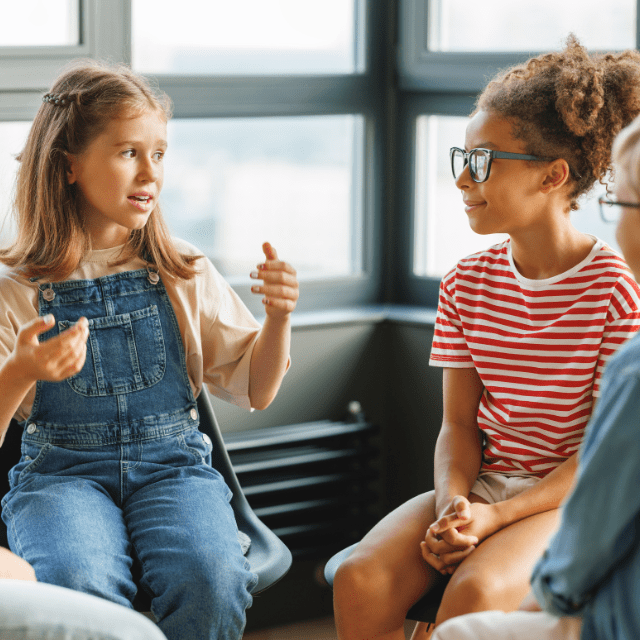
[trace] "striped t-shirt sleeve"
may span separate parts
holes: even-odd
[[[475,366],[465,338],[463,334],[462,323],[456,307],[454,290],[455,286],[455,269],[441,280],[439,302],[430,359],[430,364],[458,368],[470,368]]]
[[[600,394],[600,381],[607,363],[617,350],[640,329],[640,291],[638,285],[629,274],[624,274],[617,282],[611,297],[611,303],[607,317],[607,322],[603,333],[599,356],[594,379],[593,395],[596,399]]]

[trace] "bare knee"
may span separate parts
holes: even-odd
[[[506,606],[509,599],[509,587],[498,572],[481,571],[476,565],[473,571],[464,571],[463,566],[454,573],[444,593],[436,620],[437,625],[451,618],[468,613],[491,610],[509,610],[513,607]]]
[[[392,581],[393,583],[392,573],[371,558],[365,557],[348,557],[340,566],[336,572],[334,580],[334,598],[345,605],[354,604],[361,602],[371,602],[379,599],[383,600],[391,596],[393,592]]]

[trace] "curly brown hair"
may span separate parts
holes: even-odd
[[[598,180],[602,185],[608,172],[612,172],[611,151],[615,136],[640,113],[640,51],[630,50],[617,53],[589,54],[572,33],[567,39],[564,50],[542,55],[504,71],[489,83],[478,99],[474,113],[481,110],[494,112],[512,121],[514,137],[525,142],[527,154],[552,159],[562,158],[567,161],[571,170],[572,188],[570,193],[571,209],[578,209],[578,198],[589,191]]]

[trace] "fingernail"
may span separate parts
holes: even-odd
[[[54,317],[52,314],[48,314],[44,316],[43,319],[44,324],[49,324],[54,321]]]
[[[264,303],[262,304],[268,305],[270,304],[269,300],[267,298],[263,298],[262,302]]]
[[[259,270],[263,270],[266,269],[266,265],[264,263],[262,264],[257,265],[257,267]]]
[[[260,291],[260,287],[256,285],[251,287],[251,291],[255,293],[259,293]]]
[[[250,273],[250,277],[256,279],[259,277],[259,272],[255,270]]]

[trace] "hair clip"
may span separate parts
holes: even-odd
[[[65,98],[60,94],[54,94],[48,93],[43,96],[42,101],[47,102],[56,106],[65,106],[71,102],[69,99]]]

